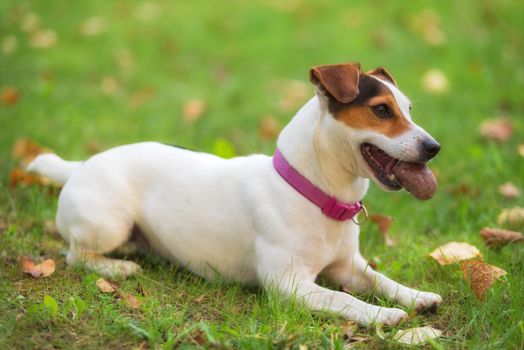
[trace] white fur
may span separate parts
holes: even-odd
[[[61,182],[68,178],[60,194],[56,222],[60,233],[70,244],[68,263],[82,261],[88,267],[106,275],[128,275],[141,269],[135,262],[112,259],[102,256],[127,242],[133,225],[139,225],[157,254],[177,262],[198,274],[210,278],[219,275],[227,279],[277,288],[283,296],[298,296],[312,310],[328,310],[365,325],[373,323],[397,324],[408,315],[403,310],[375,306],[359,300],[346,293],[327,289],[315,284],[315,278],[323,272],[336,283],[358,291],[375,290],[407,307],[424,308],[442,302],[438,295],[414,290],[397,283],[370,268],[359,252],[359,227],[351,221],[337,222],[323,215],[320,209],[303,197],[280,177],[272,166],[271,156],[255,155],[225,160],[209,154],[189,151],[151,142],[116,147],[94,156],[83,163],[60,161],[45,155],[38,157],[30,168]],[[375,139],[379,136],[347,128],[327,112],[324,96],[312,98],[283,130],[278,140],[278,147],[291,164],[320,188],[344,201],[361,200],[367,191],[370,175],[364,170],[358,145],[364,137]]]

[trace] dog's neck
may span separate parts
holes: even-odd
[[[369,184],[369,180],[358,176],[356,172],[356,155],[342,154],[341,149],[334,140],[331,127],[336,121],[325,119],[332,118],[322,106],[319,98],[315,96],[303,106],[279,135],[277,145],[285,158],[296,170],[328,195],[335,196],[338,200],[346,202],[355,202],[363,199]]]

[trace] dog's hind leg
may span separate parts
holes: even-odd
[[[66,260],[68,264],[73,264],[78,263],[82,264],[87,268],[108,277],[125,277],[141,270],[140,266],[134,262],[125,260],[109,258],[103,255],[112,251],[124,244],[129,238],[133,223],[128,220],[124,220],[115,217],[109,218],[105,217],[103,221],[92,220],[93,216],[86,217],[86,216],[77,217],[73,225],[65,225],[58,214],[57,219],[57,226],[62,235],[69,243],[69,250]]]

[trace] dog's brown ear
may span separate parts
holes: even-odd
[[[336,99],[339,103],[349,103],[355,100],[359,93],[358,87],[360,70],[360,65],[356,63],[349,63],[345,64],[340,64],[316,66],[310,69],[310,79],[313,84],[326,91]]]
[[[366,73],[366,74],[375,76],[381,79],[388,81],[394,85],[397,86],[395,79],[392,76],[389,72],[387,72],[385,68],[381,67],[378,67],[374,69],[367,72]]]

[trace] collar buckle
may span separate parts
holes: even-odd
[[[351,204],[339,202],[336,198],[330,197],[326,203],[322,207],[322,213],[331,218],[340,221],[344,221],[352,219],[358,214],[363,207],[362,202],[350,203]]]

